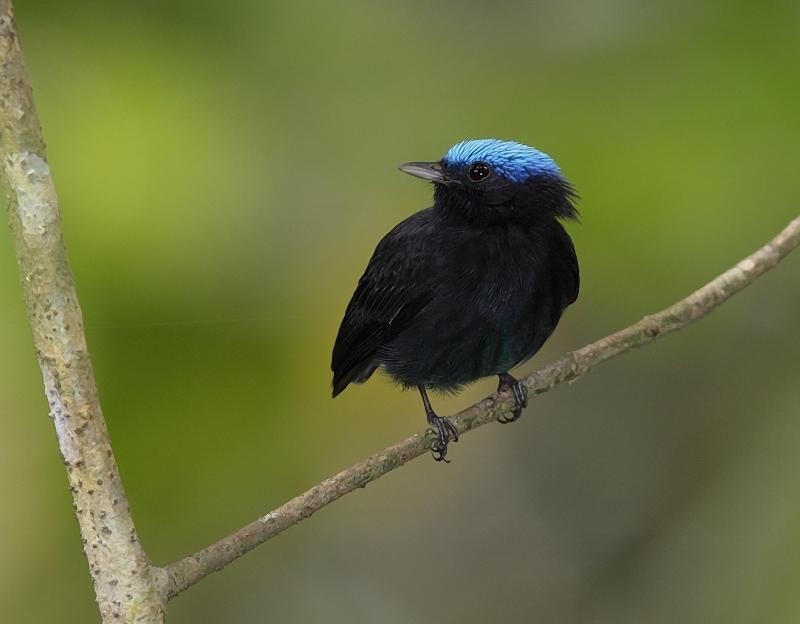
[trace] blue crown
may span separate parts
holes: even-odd
[[[539,150],[517,142],[494,139],[464,140],[452,146],[443,159],[444,163],[448,166],[454,167],[465,166],[478,161],[487,163],[500,175],[514,182],[522,182],[532,176],[545,174],[561,176],[561,170],[552,158]]]

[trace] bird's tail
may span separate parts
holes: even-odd
[[[360,384],[365,382],[372,376],[379,365],[374,362],[369,362],[366,366],[348,371],[342,375],[334,374],[332,386],[332,395],[334,398],[338,395],[351,383],[356,383]]]

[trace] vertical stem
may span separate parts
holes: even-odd
[[[67,473],[84,547],[103,622],[163,623],[165,602],[156,587],[156,573],[138,540],[102,413],[84,333],[80,309],[62,235],[59,208],[45,153],[44,144],[26,73],[11,0],[0,0],[0,177],[7,199],[8,216],[13,236],[29,320],[49,406]]]

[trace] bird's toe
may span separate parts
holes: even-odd
[[[458,441],[458,431],[454,424],[446,417],[433,416],[430,420],[432,426],[437,435],[436,439],[431,446],[431,450],[434,460],[449,463],[449,460],[446,459],[449,443]]]
[[[499,374],[499,379],[498,392],[502,392],[510,390],[514,398],[515,406],[509,415],[500,415],[496,420],[502,424],[507,424],[516,421],[521,417],[522,411],[528,404],[528,389],[526,385],[508,373]]]

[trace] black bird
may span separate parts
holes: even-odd
[[[575,194],[556,163],[543,152],[516,142],[488,139],[459,142],[438,162],[408,162],[399,169],[434,184],[434,204],[399,223],[380,241],[348,305],[337,336],[332,357],[334,398],[352,382],[363,383],[380,367],[405,388],[418,387],[429,423],[439,435],[431,450],[436,461],[445,459],[450,441],[458,441],[457,430],[449,419],[437,416],[431,406],[426,389],[453,391],[484,376],[499,375],[499,390],[511,390],[517,404],[511,415],[500,422],[516,421],[527,404],[527,388],[508,372],[534,355],[553,332],[565,308],[576,300],[579,289],[579,268],[572,241],[558,219],[576,219]]]

